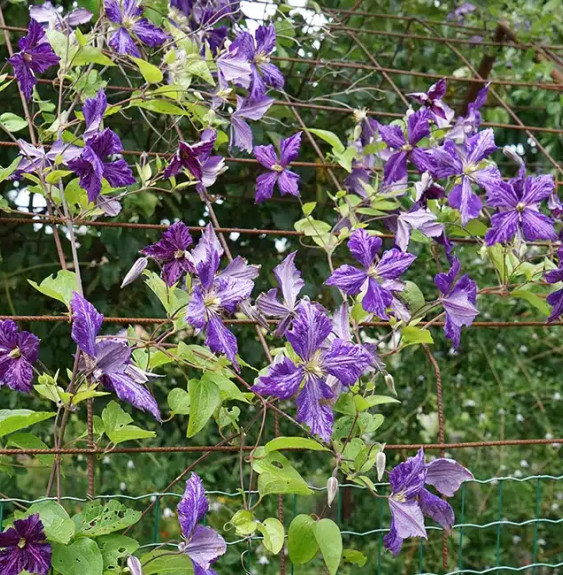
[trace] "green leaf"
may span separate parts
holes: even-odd
[[[94,389],[86,389],[88,390],[80,391],[72,396],[72,404],[75,405],[79,404],[79,403],[88,399],[109,395],[109,392],[98,391]]]
[[[291,464],[288,459],[279,452],[275,451],[267,454],[263,448],[258,448],[255,453],[255,457],[252,465],[254,470],[259,474],[258,485],[258,489],[261,498],[270,494],[287,494],[310,495],[312,492],[302,477],[298,472]]]
[[[27,280],[35,289],[47,296],[63,303],[69,308],[73,292],[78,289],[77,281],[75,273],[67,270],[60,270],[56,275],[52,275],[47,277],[39,284],[31,280]]]
[[[406,326],[401,330],[402,342],[404,346],[419,344],[430,344],[434,343],[433,339],[429,330],[416,327],[412,326]]]
[[[133,100],[128,107],[138,107],[153,112],[167,115],[182,116],[190,115],[190,113],[171,101],[162,99],[156,99],[152,100]]]
[[[313,451],[329,451],[326,447],[312,439],[308,438],[294,437],[278,437],[268,442],[264,447],[266,454],[275,451],[287,449],[307,449]]]
[[[191,561],[187,555],[183,554],[170,554],[170,552],[165,550],[157,550],[150,553],[143,555],[140,560],[143,566],[143,575],[193,575],[194,571]]]
[[[277,518],[268,518],[258,524],[258,530],[264,535],[263,546],[269,551],[274,554],[278,554],[281,550],[283,548],[285,531],[282,523]]]
[[[82,537],[69,546],[55,543],[53,547],[52,566],[62,575],[102,575],[103,571],[103,560],[101,552],[96,543],[91,539]]]
[[[46,449],[49,447],[40,438],[30,433],[23,432],[21,433],[15,433],[10,436],[5,447],[14,447],[22,449]],[[36,455],[38,461],[44,466],[51,466],[54,461],[54,455]]]
[[[357,150],[352,147],[348,147],[342,152],[333,152],[334,158],[340,166],[341,166],[348,172],[352,172],[352,162],[355,158],[357,154]]]
[[[309,216],[314,210],[317,204],[317,202],[308,202],[303,204],[302,209],[303,212],[305,216]]]
[[[221,404],[221,400],[219,387],[214,383],[208,379],[197,380],[189,380],[188,389],[190,397],[190,413],[187,431],[187,437],[192,437],[202,430],[215,411]]]
[[[325,518],[318,521],[315,527],[315,537],[320,549],[329,572],[332,575],[336,575],[341,560],[343,547],[342,542],[342,537],[338,525],[329,519]]]
[[[258,527],[258,521],[254,517],[253,513],[247,510],[240,510],[234,514],[230,522],[235,528],[236,534],[240,536],[246,536],[251,535],[255,532]]]
[[[355,415],[357,411],[353,393],[342,393],[337,400],[334,406],[334,411],[347,415]]]
[[[23,129],[27,128],[28,125],[26,120],[17,115],[10,112],[7,112],[0,115],[0,122],[7,131],[12,132],[17,132]]]
[[[198,345],[188,345],[181,341],[178,345],[177,352],[179,357],[191,365],[205,372],[210,371],[218,371],[224,369],[230,362],[224,357],[218,357],[211,353],[209,349]]]
[[[11,176],[16,170],[22,158],[21,156],[17,156],[6,168],[0,168],[0,182],[2,182]]]
[[[207,381],[213,382],[220,389],[221,402],[232,400],[241,401],[247,403],[251,403],[244,394],[233,381],[221,374],[210,372],[206,372],[201,379]]]
[[[309,132],[315,135],[324,141],[331,145],[335,153],[341,154],[345,151],[345,147],[342,143],[338,136],[332,132],[326,130],[318,129],[308,129]]]
[[[82,513],[72,517],[76,526],[76,533],[86,537],[97,537],[119,531],[137,523],[141,517],[141,512],[126,507],[114,498],[104,505],[97,501],[90,502],[85,505]]]
[[[347,563],[353,564],[362,567],[366,565],[367,561],[367,557],[361,552],[357,550],[351,549],[344,549],[342,555],[342,560]]]
[[[115,401],[111,401],[102,412],[102,419],[106,434],[115,445],[127,441],[137,439],[143,439],[156,437],[156,433],[151,431],[145,430],[133,425],[128,425],[133,421],[132,417],[121,408]]]
[[[90,45],[85,45],[80,48],[72,60],[72,66],[82,66],[92,64],[98,64],[102,66],[115,66],[116,64],[110,58],[105,55],[101,49]]]
[[[294,565],[302,565],[310,561],[316,554],[319,547],[316,536],[316,523],[314,519],[308,515],[302,514],[295,517],[290,524],[288,532],[288,551],[290,559]]]
[[[169,393],[167,398],[169,407],[173,415],[188,415],[190,411],[190,397],[189,393],[185,390],[181,388],[173,388]]]
[[[408,280],[404,282],[405,284],[405,288],[400,294],[401,299],[405,302],[408,308],[411,313],[416,312],[422,308],[425,303],[425,299],[423,294],[419,287],[413,282]]]
[[[126,536],[113,534],[101,536],[96,539],[102,555],[104,567],[104,575],[112,573],[120,573],[119,566],[119,561],[125,559],[139,548],[139,544],[136,540]]]
[[[135,63],[138,67],[143,77],[148,84],[162,82],[164,76],[161,70],[156,66],[150,63],[143,59],[130,56]]]
[[[542,298],[536,294],[529,291],[523,290],[516,290],[510,293],[514,297],[525,300],[541,312],[544,316],[549,316],[551,312],[551,308],[544,298]]]
[[[365,397],[360,396],[356,394],[355,398],[356,407],[358,411],[364,411],[372,407],[379,405],[393,403],[401,403],[398,399],[388,396],[376,395],[372,395]]]
[[[5,409],[0,411],[0,437],[4,436],[19,430],[54,417],[57,413],[53,412],[36,412],[24,409],[14,410]]]
[[[185,308],[189,300],[189,296],[186,291],[174,286],[170,287],[156,274],[149,270],[145,270],[143,273],[146,277],[145,283],[153,292],[158,298],[162,304],[168,315],[172,317],[181,309],[185,312]]]
[[[75,531],[75,526],[73,521],[63,507],[55,501],[43,501],[34,504],[29,507],[26,514],[28,516],[39,513],[48,541],[55,543],[66,544],[73,538]]]
[[[322,247],[332,246],[336,245],[336,239],[330,234],[332,227],[324,221],[316,220],[309,216],[294,223],[294,229],[308,237],[311,237],[316,244]]]

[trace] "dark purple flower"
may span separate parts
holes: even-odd
[[[419,207],[426,208],[429,200],[436,200],[445,197],[445,191],[443,187],[434,182],[429,172],[425,172],[421,174],[421,180],[414,183],[416,206]]]
[[[368,194],[365,185],[369,184],[370,180],[371,172],[375,165],[375,156],[372,154],[363,156],[360,160],[353,160],[352,165],[352,170],[343,182],[347,190],[354,193],[363,198],[368,199]]]
[[[51,566],[52,549],[46,538],[43,525],[39,514],[35,514],[23,519],[15,520],[12,527],[0,533],[0,574],[5,575],[18,575],[24,571],[36,575],[47,575]]]
[[[159,46],[168,39],[168,35],[159,28],[155,26],[147,19],[142,17],[143,10],[138,4],[138,0],[104,0],[105,11],[108,19],[118,25],[117,29],[112,33],[109,44],[114,50],[120,54],[127,54],[136,57],[142,57],[139,49],[135,43],[135,39],[151,47]]]
[[[267,374],[258,378],[258,383],[251,389],[262,395],[271,395],[284,400],[297,395],[297,420],[308,425],[312,433],[329,442],[332,433],[333,414],[328,401],[334,397],[334,392],[326,381],[331,375],[341,384],[348,387],[354,384],[372,363],[372,357],[363,346],[355,345],[348,341],[331,338],[332,324],[326,313],[313,303],[303,300],[299,307],[291,329],[286,332],[286,337],[298,357],[296,363],[286,356],[278,355]]]
[[[32,365],[38,360],[40,339],[28,332],[19,330],[16,324],[11,320],[0,321],[0,387],[5,385],[14,390],[29,393],[32,389],[31,382],[33,378],[33,370]]]
[[[49,28],[63,31],[69,33],[72,27],[89,22],[93,16],[92,13],[84,8],[78,8],[74,9],[65,16],[55,8],[56,7],[48,0],[41,5],[31,6],[29,9],[30,17],[40,23],[47,23]]]
[[[89,98],[85,100],[82,111],[86,126],[83,137],[86,142],[93,136],[99,133],[103,119],[103,117],[107,109],[107,98],[104,89],[100,89],[94,98]]]
[[[478,93],[474,101],[468,104],[467,115],[459,118],[451,131],[447,133],[447,138],[461,142],[465,141],[466,138],[477,133],[482,121],[480,109],[486,102],[488,94],[488,90],[490,83],[487,83]]]
[[[464,275],[456,281],[460,271],[461,266],[459,261],[455,256],[449,273],[440,273],[435,276],[434,281],[441,293],[440,301],[444,308],[446,314],[445,331],[446,337],[451,340],[454,347],[459,347],[460,342],[461,330],[463,326],[471,326],[474,319],[479,313],[475,305],[476,301],[477,289],[475,281],[470,279],[468,275]]]
[[[552,322],[558,319],[563,313],[563,288],[562,288],[551,293],[547,296],[547,301],[552,307],[552,311],[547,321]],[[560,267],[550,271],[545,274],[546,281],[551,284],[555,284],[563,281],[563,267],[560,262]]]
[[[143,384],[148,381],[147,374],[134,366],[131,362],[131,349],[124,340],[116,337],[100,339],[96,338],[103,322],[103,315],[98,312],[94,306],[78,293],[74,292],[71,302],[72,320],[71,337],[86,356],[82,358],[81,367],[92,380],[98,381],[109,391],[113,392],[122,400],[141,410],[150,412],[157,421],[161,422],[160,412],[155,399]]]
[[[167,285],[172,286],[177,282],[184,273],[191,273],[195,272],[193,259],[187,249],[193,242],[187,226],[182,222],[176,222],[170,226],[170,228],[164,232],[161,239],[157,242],[141,250],[141,253],[154,259],[163,266],[162,271],[162,275]]]
[[[420,449],[417,455],[398,465],[389,474],[389,479],[392,491],[388,500],[391,513],[391,522],[390,531],[384,538],[384,546],[395,555],[399,553],[404,539],[411,537],[420,537],[427,538],[424,522],[424,516],[428,516],[437,522],[448,532],[454,525],[454,513],[449,503],[425,489],[425,484],[432,485],[442,494],[446,496],[453,496],[464,481],[473,479],[471,472],[453,460],[444,458],[436,459],[425,465],[423,449]]]
[[[273,270],[280,287],[282,295],[281,303],[278,298],[278,289],[274,288],[259,296],[256,301],[256,305],[261,313],[269,317],[275,318],[279,320],[279,324],[274,332],[275,336],[282,336],[289,328],[297,310],[299,303],[297,298],[305,283],[301,277],[301,273],[296,267],[294,262],[297,252],[292,252]]]
[[[383,319],[389,319],[387,309],[393,306],[394,300],[393,292],[400,291],[404,288],[404,284],[398,280],[399,276],[406,271],[417,257],[394,248],[384,252],[381,258],[376,257],[382,246],[382,241],[379,237],[373,236],[363,229],[358,229],[352,233],[348,242],[348,247],[353,255],[362,265],[363,269],[346,264],[338,268],[325,283],[339,288],[349,295],[356,295],[363,292],[362,306],[365,310]]]
[[[412,161],[420,172],[428,169],[428,161],[426,151],[416,147],[417,143],[430,134],[429,113],[427,109],[421,109],[407,116],[407,136],[399,125],[387,125],[378,124],[379,133],[391,152],[384,166],[384,185],[398,187],[406,184],[407,174],[407,164],[408,160]]]
[[[251,127],[246,120],[251,120],[256,121],[261,119],[273,104],[274,100],[265,96],[257,100],[245,99],[238,95],[236,96],[237,104],[236,110],[231,114],[231,135],[230,148],[236,147],[240,150],[250,153],[252,150],[253,139]]]
[[[266,26],[260,25],[255,33],[255,38],[248,31],[241,31],[232,43],[229,49],[237,50],[238,54],[244,56],[251,65],[251,74],[250,97],[253,99],[260,99],[266,93],[266,85],[278,89],[282,89],[284,85],[284,77],[278,68],[270,62],[270,55],[275,50],[276,38],[276,32],[274,24]]]
[[[254,147],[254,154],[259,163],[270,170],[269,172],[259,175],[256,181],[256,189],[255,202],[259,203],[272,197],[276,182],[282,195],[288,194],[299,197],[299,175],[287,169],[289,164],[297,158],[299,153],[301,142],[302,132],[298,132],[287,139],[280,140],[280,154],[279,159],[273,145],[261,146]]]
[[[196,333],[206,330],[206,344],[214,353],[224,353],[238,370],[238,364],[236,357],[238,346],[236,338],[227,328],[221,318],[223,314],[232,314],[242,302],[248,299],[254,286],[253,280],[258,274],[258,266],[249,266],[243,258],[237,257],[223,270],[219,272],[220,261],[224,251],[216,236],[212,226],[208,225],[198,244],[191,254],[194,261],[195,270],[199,281],[195,281],[186,315],[186,321],[196,329]]]
[[[18,44],[20,51],[16,53],[8,60],[12,66],[22,92],[28,101],[30,98],[34,87],[37,83],[37,75],[43,73],[49,68],[59,63],[60,59],[55,53],[46,39],[44,28],[36,21],[31,18],[28,28],[28,34],[19,40]]]
[[[486,129],[467,139],[462,145],[457,145],[451,140],[446,140],[442,146],[431,151],[432,166],[429,170],[435,178],[455,177],[460,179],[451,191],[448,198],[449,204],[460,211],[462,225],[466,225],[471,220],[478,216],[482,206],[481,199],[472,191],[472,184],[476,184],[487,190],[502,180],[498,167],[490,165],[482,167],[481,162],[497,149],[492,129]]]
[[[430,87],[427,92],[417,92],[406,95],[422,106],[427,108],[438,125],[449,124],[454,115],[454,111],[445,104],[442,100],[446,92],[446,80],[443,78]]]
[[[200,524],[209,510],[209,503],[201,479],[196,473],[192,473],[186,484],[184,495],[178,505],[178,517],[182,534],[185,541],[179,545],[179,550],[189,556],[193,564],[194,570],[194,575],[217,575],[211,566],[220,557],[225,554],[227,549],[225,541],[214,529]]]
[[[52,145],[50,149],[46,152],[43,146],[34,146],[22,139],[18,139],[18,145],[22,159],[18,165],[16,172],[12,175],[12,179],[17,179],[24,173],[34,173],[41,172],[55,165],[57,158],[60,158],[62,164],[66,164],[79,156],[82,150],[75,146],[66,143],[62,140],[58,140]]]
[[[121,153],[123,149],[121,141],[115,132],[107,128],[89,137],[79,157],[68,162],[68,166],[79,176],[80,186],[86,191],[89,202],[95,202],[101,191],[103,178],[114,188],[123,187],[136,182],[131,170],[123,158],[111,162],[106,157]]]
[[[490,185],[487,194],[487,205],[503,209],[493,215],[491,221],[491,227],[486,234],[485,239],[487,245],[507,242],[515,236],[522,237],[528,241],[547,239],[553,240],[557,238],[553,225],[553,220],[539,211],[539,204],[550,197],[554,190],[553,176],[525,177],[525,167],[521,166],[518,176],[506,182],[499,180]]]
[[[418,230],[424,235],[431,238],[435,238],[444,234],[444,227],[442,223],[437,222],[437,215],[427,209],[414,207],[414,209],[408,212],[401,213],[397,218],[397,227],[395,239],[395,243],[402,251],[406,251],[408,247],[412,230]]]

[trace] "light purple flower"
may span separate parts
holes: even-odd
[[[426,465],[424,459],[424,452],[421,448],[417,455],[398,465],[389,474],[389,479],[392,491],[388,500],[391,513],[391,522],[390,531],[384,538],[384,546],[396,555],[400,552],[404,539],[411,537],[420,537],[427,538],[426,529],[424,523],[424,515],[437,521],[448,532],[454,525],[454,511],[448,503],[424,488],[426,484],[434,486],[440,493],[446,496],[452,496],[459,488],[463,482],[474,478],[471,472],[453,460],[444,458],[434,460]]]
[[[162,422],[156,401],[144,384],[148,381],[147,374],[134,366],[131,362],[132,350],[122,338],[110,338],[96,339],[103,321],[103,315],[98,312],[94,306],[78,293],[74,292],[71,302],[72,320],[71,336],[85,356],[82,357],[80,367],[92,380],[99,381],[107,390],[115,393],[121,400],[129,403],[138,409],[151,413],[157,421]]]
[[[465,21],[465,17],[475,11],[476,9],[475,5],[474,5],[469,2],[463,2],[456,8],[452,12],[447,15],[447,20],[451,21],[455,21],[459,23],[463,23]]]
[[[121,153],[123,149],[121,141],[117,134],[107,127],[102,131],[91,136],[82,150],[80,156],[68,162],[68,167],[79,176],[80,186],[86,191],[89,202],[95,202],[100,194],[102,186],[102,180],[105,179],[113,188],[124,187],[136,182],[131,170],[124,159],[109,161],[106,157]]]
[[[426,208],[429,200],[436,200],[445,197],[445,191],[443,187],[434,182],[429,172],[425,172],[421,174],[421,180],[414,183],[416,206],[419,207]]]
[[[418,92],[406,94],[407,96],[428,109],[436,123],[440,126],[449,124],[454,115],[454,111],[448,106],[442,100],[446,92],[446,80],[443,78],[430,87],[427,92]]]
[[[159,28],[155,26],[147,19],[142,17],[143,10],[138,4],[138,0],[105,0],[104,3],[107,18],[119,26],[112,34],[108,44],[119,54],[127,54],[136,57],[141,57],[141,53],[135,42],[137,40],[151,47],[159,46],[168,39],[168,35]]]
[[[192,238],[186,225],[182,222],[176,222],[169,227],[163,234],[161,239],[157,242],[141,250],[141,253],[154,259],[162,266],[162,276],[168,286],[173,286],[180,278],[185,273],[193,273],[195,270],[193,259],[187,249],[193,242]]]
[[[0,388],[4,385],[13,390],[29,393],[32,389],[31,382],[33,378],[33,370],[32,365],[38,360],[40,339],[27,331],[20,331],[14,321],[10,320],[0,321]]]
[[[488,94],[488,90],[490,83],[487,83],[478,93],[474,101],[468,104],[466,115],[458,119],[455,125],[446,137],[459,142],[464,142],[467,137],[475,135],[478,131],[482,121],[480,110],[486,102]]]
[[[250,297],[254,284],[253,280],[258,274],[258,267],[248,265],[245,259],[237,256],[224,270],[219,271],[220,262],[224,251],[219,242],[211,225],[208,225],[198,244],[191,254],[194,261],[195,270],[198,278],[194,283],[186,315],[186,321],[196,329],[196,333],[206,330],[206,344],[214,353],[224,353],[237,369],[239,368],[236,358],[238,347],[236,337],[230,332],[221,319],[222,315],[234,313],[239,305]]]
[[[37,75],[43,73],[49,68],[58,64],[60,60],[51,47],[46,38],[44,28],[36,21],[31,19],[28,26],[28,31],[27,35],[18,41],[18,46],[21,50],[8,59],[13,68],[21,90],[27,100],[30,99],[34,87],[37,83]]]
[[[464,275],[456,281],[460,271],[461,266],[459,261],[455,256],[449,273],[440,273],[435,276],[434,281],[441,293],[440,300],[444,308],[446,314],[445,331],[446,337],[451,340],[455,348],[459,347],[460,343],[461,330],[463,326],[471,326],[474,319],[479,313],[475,305],[476,303],[477,287],[475,281],[471,280],[468,275]]]
[[[397,218],[397,229],[395,239],[396,244],[402,251],[406,251],[408,247],[412,230],[418,230],[424,235],[428,237],[435,238],[441,236],[444,232],[444,227],[442,223],[437,222],[437,215],[427,209],[420,208],[414,209],[408,212],[401,213]]]
[[[90,98],[86,99],[82,109],[86,126],[83,137],[86,142],[93,136],[100,132],[103,119],[103,117],[107,109],[107,98],[104,89],[100,89],[94,98]]]
[[[251,127],[246,120],[251,120],[256,121],[262,119],[273,103],[274,100],[265,96],[257,100],[245,99],[238,95],[236,96],[237,104],[236,110],[231,116],[231,131],[230,148],[236,147],[240,150],[250,153],[252,150],[253,139]]]
[[[344,340],[331,338],[332,324],[326,313],[313,303],[303,300],[299,307],[291,329],[286,332],[286,337],[298,357],[297,363],[288,357],[279,355],[270,367],[267,375],[259,377],[252,390],[262,395],[270,395],[282,399],[286,399],[297,395],[297,420],[309,426],[311,433],[317,435],[328,442],[332,433],[333,413],[327,402],[334,397],[334,392],[327,383],[327,377],[332,376],[341,384],[346,387],[353,385],[370,366],[373,359],[364,347]]]
[[[49,0],[40,5],[36,5],[29,8],[30,17],[38,22],[47,24],[50,29],[62,30],[67,33],[70,32],[71,28],[89,22],[93,16],[92,13],[84,8],[75,8],[64,17]]]
[[[362,306],[365,310],[383,319],[389,318],[387,309],[393,305],[393,292],[400,291],[404,288],[404,284],[398,280],[399,276],[407,270],[417,257],[394,248],[384,252],[380,259],[377,255],[382,246],[382,240],[362,229],[358,229],[352,233],[347,246],[356,260],[360,262],[362,269],[346,264],[336,269],[325,283],[339,288],[348,295],[356,295],[363,292]]]
[[[378,129],[381,137],[391,152],[384,166],[384,186],[400,187],[406,183],[407,175],[407,164],[408,160],[412,161],[420,172],[428,169],[428,161],[426,151],[416,147],[417,143],[430,134],[429,117],[429,111],[423,108],[407,116],[407,132],[406,137],[400,125],[387,125],[378,124]]]
[[[450,206],[460,211],[462,225],[465,225],[471,220],[479,216],[483,201],[472,191],[472,184],[476,184],[487,190],[496,184],[502,179],[497,167],[492,165],[482,167],[481,162],[497,149],[494,140],[494,133],[490,128],[476,134],[467,139],[462,145],[457,145],[451,140],[446,140],[443,146],[432,150],[431,154],[433,166],[429,170],[435,178],[455,177],[460,180],[452,189],[448,198]]]
[[[500,180],[489,186],[487,197],[487,204],[502,210],[493,215],[491,221],[491,226],[485,237],[487,245],[507,242],[515,236],[522,237],[528,241],[547,239],[555,240],[557,236],[553,226],[553,220],[539,211],[539,204],[550,197],[554,190],[553,178],[549,175],[537,177],[525,177],[525,169],[522,164],[518,176],[506,182]]]
[[[547,301],[552,307],[552,311],[547,321],[552,322],[558,319],[563,313],[563,288],[562,288],[551,293],[547,296]],[[546,281],[551,284],[555,284],[563,281],[563,267],[560,262],[560,267],[545,274]]]
[[[349,175],[345,178],[343,183],[348,190],[367,200],[368,196],[365,185],[369,184],[371,172],[375,165],[375,157],[372,153],[368,155],[364,156],[359,160],[353,160],[352,165],[352,170]]]
[[[302,132],[298,132],[287,139],[280,140],[280,154],[279,159],[273,145],[261,146],[254,147],[254,154],[259,163],[271,171],[259,175],[256,181],[256,189],[255,202],[259,203],[272,197],[276,183],[281,194],[284,195],[288,194],[299,197],[299,175],[287,169],[289,164],[297,158],[299,153],[301,142]]]
[[[185,492],[178,506],[178,517],[182,534],[185,541],[179,545],[179,550],[189,556],[193,564],[194,570],[194,575],[217,575],[211,566],[220,557],[225,554],[227,549],[225,541],[214,529],[200,524],[209,510],[209,503],[200,477],[193,473],[186,482]]]
[[[244,54],[239,54],[239,49],[231,44],[228,49],[219,55],[216,60],[218,83],[219,89],[226,90],[231,83],[242,88],[249,88],[251,80],[251,67]]]
[[[278,289],[274,288],[265,293],[261,294],[256,301],[256,305],[260,312],[269,317],[277,318],[280,321],[274,333],[277,336],[282,336],[290,327],[299,305],[298,296],[305,283],[301,277],[301,273],[296,267],[294,262],[297,252],[291,252],[279,265],[274,268],[274,274],[280,287],[282,295],[281,303],[278,298]]]
[[[12,179],[17,179],[24,173],[41,173],[45,170],[54,166],[58,157],[64,165],[79,156],[82,150],[61,140],[57,140],[47,152],[43,146],[34,146],[22,139],[17,140],[22,159],[18,165],[16,172],[12,175]]]
[[[140,561],[137,557],[131,555],[127,559],[127,566],[131,574],[132,575],[143,575],[142,569],[142,565]]]
[[[35,514],[23,519],[15,520],[12,527],[0,533],[0,572],[4,575],[18,575],[24,571],[36,575],[47,575],[51,566],[52,549],[46,538],[43,525],[39,514]]]

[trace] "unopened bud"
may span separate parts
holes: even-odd
[[[377,453],[376,460],[376,465],[377,477],[378,481],[381,481],[384,475],[386,466],[386,457],[385,452],[381,451]]]
[[[338,493],[339,487],[337,477],[331,476],[327,482],[327,502],[330,508]]]
[[[523,160],[513,147],[509,146],[505,146],[502,150],[505,156],[506,156],[512,160],[520,166],[523,166],[524,163]]]
[[[122,282],[121,287],[122,288],[134,282],[142,273],[147,266],[149,260],[145,257],[142,257],[137,260],[126,275]]]
[[[142,575],[142,565],[140,561],[137,557],[133,556],[129,556],[127,560],[127,566],[129,570],[132,575]]]
[[[388,373],[386,373],[384,377],[385,383],[390,392],[394,395],[397,396],[396,390],[395,387],[394,379],[392,375]]]

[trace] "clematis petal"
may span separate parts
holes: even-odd
[[[396,279],[409,268],[416,258],[415,255],[402,252],[395,248],[384,252],[379,262],[376,267],[376,270],[380,277],[387,279]]]
[[[505,243],[512,239],[516,234],[519,227],[520,215],[518,211],[514,210],[494,214],[491,219],[491,226],[485,236],[485,241],[488,246],[491,246],[496,243]]]
[[[330,277],[325,282],[325,284],[337,287],[349,295],[355,295],[359,293],[368,277],[366,272],[363,270],[346,264],[336,269]]]
[[[280,164],[285,167],[292,162],[297,159],[301,144],[302,132],[300,131],[288,138],[280,140]]]
[[[303,380],[304,374],[303,369],[297,366],[286,356],[278,355],[266,375],[259,377],[256,384],[252,387],[252,391],[264,396],[270,395],[282,399],[287,399],[296,395]]]
[[[273,169],[274,166],[279,163],[279,161],[273,145],[267,145],[265,146],[256,146],[253,151],[255,157],[261,165],[269,169]]]
[[[478,217],[482,206],[481,200],[472,190],[470,181],[468,177],[463,177],[461,184],[454,187],[450,193],[448,199],[450,206],[459,210],[461,217],[461,221],[464,226],[471,220]]]
[[[267,173],[261,174],[257,177],[256,182],[255,203],[260,203],[268,199],[272,198],[275,185],[278,179],[278,172],[265,172]]]
[[[165,32],[150,22],[145,18],[141,18],[134,22],[132,29],[134,34],[145,44],[152,47],[158,46],[164,43],[169,37]]]
[[[151,413],[158,422],[162,422],[158,405],[155,399],[146,387],[134,381],[130,376],[125,373],[120,373],[112,372],[102,377],[101,381],[105,388],[116,393],[118,398],[129,403],[138,409]]]
[[[95,357],[95,340],[103,321],[104,316],[97,311],[95,307],[80,294],[75,291],[71,301],[71,308],[73,319],[71,332],[71,336],[80,349],[91,357]]]
[[[190,477],[186,482],[184,493],[177,507],[178,515],[180,526],[183,536],[187,539],[191,538],[198,523],[202,521],[209,509],[209,504],[201,478],[196,473],[192,473]]]
[[[524,184],[524,193],[522,201],[528,204],[536,204],[548,198],[554,192],[554,183],[552,175],[543,175],[545,176],[533,177],[527,177]]]
[[[497,147],[494,140],[494,131],[489,128],[477,133],[469,138],[466,143],[467,155],[467,161],[472,164],[477,164],[492,153],[497,150]]]
[[[447,531],[451,530],[455,522],[455,518],[453,510],[450,504],[446,501],[429,492],[428,490],[422,489],[419,495],[418,502],[423,514],[431,518],[438,523]]]
[[[557,235],[554,228],[554,223],[552,219],[538,211],[528,208],[523,211],[521,215],[522,219],[522,227],[525,239],[531,241],[544,239],[549,240],[557,240]]]
[[[206,343],[213,352],[218,353],[224,353],[232,363],[235,369],[239,369],[238,363],[236,359],[236,355],[238,351],[238,347],[237,340],[233,333],[227,328],[217,314],[209,313],[206,335]]]
[[[108,43],[110,47],[114,49],[118,54],[128,55],[139,58],[141,54],[132,37],[128,31],[123,27],[119,27],[112,35]]]
[[[382,245],[382,239],[369,233],[364,229],[360,228],[352,233],[348,242],[348,248],[354,257],[367,269],[373,264]]]
[[[354,344],[340,339],[336,339],[322,360],[323,368],[342,383],[347,386],[354,384],[369,367],[372,361],[372,357],[363,346]]]
[[[294,308],[300,291],[304,287],[305,283],[301,277],[301,273],[295,265],[295,259],[297,252],[293,251],[279,265],[274,268],[274,273],[282,292],[284,301],[290,309]]]
[[[392,496],[389,500],[389,506],[392,515],[397,537],[404,539],[411,537],[421,537],[426,539],[427,535],[424,523],[424,517],[421,508],[416,500],[408,500],[403,502],[395,501]]]
[[[212,528],[199,525],[196,526],[192,537],[186,544],[184,551],[190,558],[194,565],[194,575],[198,575],[198,570],[203,575],[209,574],[210,565],[215,562],[218,558],[226,553],[227,547],[223,538]]]
[[[333,393],[326,383],[319,378],[311,375],[307,378],[304,386],[296,400],[297,410],[297,420],[307,425],[310,429],[311,434],[317,435],[326,442],[330,441],[334,417],[330,406],[326,404],[326,400],[333,397]]]
[[[291,330],[286,333],[287,339],[301,359],[305,361],[310,360],[331,332],[331,323],[326,313],[308,301],[303,301],[299,308]]]
[[[426,464],[426,483],[435,487],[442,494],[449,497],[453,496],[460,487],[463,482],[471,480],[474,478],[471,472],[453,459],[445,458],[438,458]]]

